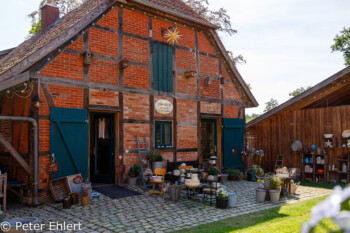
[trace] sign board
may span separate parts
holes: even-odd
[[[155,103],[155,108],[158,113],[163,114],[170,114],[173,110],[173,105],[170,101],[163,99],[159,100]]]

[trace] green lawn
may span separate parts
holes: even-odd
[[[218,222],[201,225],[196,227],[184,230],[179,232],[206,232],[210,233],[221,232],[250,232],[254,233],[263,232],[300,232],[301,226],[303,222],[307,221],[310,215],[310,211],[313,206],[326,198],[324,197],[308,200],[299,202],[258,212],[239,216],[226,219]],[[314,232],[339,232],[339,228],[334,224],[332,220],[328,219],[321,222],[329,228],[327,229],[318,225]]]

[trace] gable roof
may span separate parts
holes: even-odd
[[[243,90],[250,102],[250,106],[258,106],[257,102],[229,57],[221,41],[215,31],[218,27],[210,23],[195,12],[190,7],[180,0],[89,0],[81,6],[70,12],[62,18],[50,28],[43,32],[27,40],[14,49],[0,61],[0,82],[5,81],[9,83],[11,78],[21,73],[64,44],[80,32],[99,16],[103,14],[108,8],[118,1],[123,3],[130,2],[134,2],[157,10],[162,11],[195,23],[203,25],[212,29],[210,34],[214,39],[234,74]],[[24,80],[18,78],[17,83],[13,82],[14,86]]]
[[[270,117],[275,114],[303,101],[308,98],[313,97],[317,94],[316,93],[320,92],[326,88],[333,88],[336,82],[336,86],[339,86],[339,80],[343,79],[344,77],[350,80],[350,65],[342,70],[331,76],[313,87],[297,96],[287,101],[282,104],[249,122],[246,126],[251,127],[260,122]],[[314,102],[318,101],[320,98],[313,98],[313,99],[310,103],[305,106],[306,107],[313,103]],[[325,95],[321,95],[320,94],[321,99],[330,95],[335,94],[331,92],[329,94]],[[345,82],[346,85],[349,82]]]

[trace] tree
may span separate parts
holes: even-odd
[[[202,17],[207,20],[211,23],[219,27],[219,31],[221,31],[231,36],[238,32],[236,31],[238,30],[233,29],[231,24],[230,17],[228,14],[226,9],[222,8],[221,8],[217,10],[210,10],[209,8],[209,4],[208,0],[184,0],[184,2],[188,5],[197,13]],[[228,50],[228,53],[234,65],[239,64],[246,63],[242,55],[234,56],[232,52]]]
[[[247,114],[246,114],[245,118],[246,116],[246,123],[247,123],[253,120],[261,115],[261,114],[252,113],[251,115]]]
[[[60,11],[60,15],[61,17],[82,4],[84,2],[88,0],[42,0],[39,5],[39,9],[29,14],[28,17],[31,18],[32,22],[32,26],[29,32],[29,37],[33,36],[40,33],[41,31],[41,15],[40,10],[45,4],[49,4],[54,5],[59,7]]]
[[[290,93],[289,94],[289,95],[291,98],[295,97],[299,95],[307,90],[308,90],[312,87],[310,86],[306,86],[308,87],[303,88],[305,87],[301,87],[296,89]]]
[[[265,113],[273,109],[279,105],[278,101],[275,99],[271,98],[270,101],[269,101],[265,103],[266,105],[265,110],[264,108],[264,113]]]
[[[343,27],[345,28],[341,31],[339,32],[342,34],[338,35],[338,33],[334,39],[334,41],[335,43],[331,46],[332,52],[337,51],[339,51],[343,53],[344,60],[345,62],[344,64],[348,66],[349,64],[350,66],[350,27],[348,28]]]

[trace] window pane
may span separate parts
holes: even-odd
[[[161,124],[157,123],[156,126],[156,133],[162,133],[161,130]]]
[[[164,124],[164,133],[166,134],[170,134],[170,128],[171,130],[170,126],[172,125],[168,124]]]
[[[164,134],[164,141],[165,139],[164,144],[166,145],[170,145],[171,143],[170,134],[166,134],[165,136]]]
[[[158,145],[162,144],[161,140],[161,136],[162,135],[158,134],[156,136],[156,144]]]

